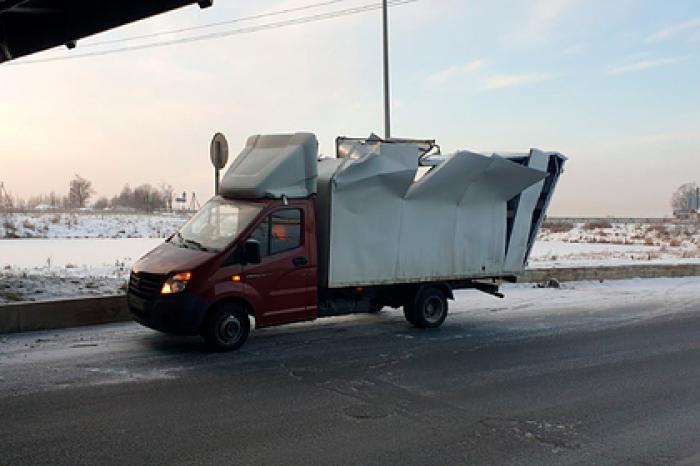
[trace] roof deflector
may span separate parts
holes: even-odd
[[[280,198],[284,196],[291,198],[307,197],[317,192],[317,172],[318,142],[314,134],[308,133],[294,133],[296,134],[258,135],[249,137],[244,149],[233,162],[221,181],[220,192],[224,197],[253,199],[262,198]]]

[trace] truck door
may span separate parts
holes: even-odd
[[[305,237],[303,208],[289,207],[275,210],[258,224],[249,237],[261,242],[261,263],[243,265],[242,279],[256,308],[256,323],[260,326],[265,326],[311,319],[313,313],[310,307],[316,303],[309,302],[310,298],[309,287],[310,264],[309,243],[314,239]]]

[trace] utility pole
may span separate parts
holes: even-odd
[[[383,0],[383,57],[384,91],[384,107],[385,139],[391,139],[390,112],[390,94],[389,71],[389,45],[388,43],[389,39],[388,34],[388,9],[387,0]]]

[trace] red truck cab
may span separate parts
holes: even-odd
[[[208,202],[179,232],[135,263],[132,269],[128,292],[129,307],[135,320],[154,329],[182,335],[202,334],[213,347],[219,349],[235,349],[244,343],[249,330],[248,315],[254,316],[256,326],[261,327],[315,319],[318,314],[317,271],[317,253],[313,199],[273,200],[231,200],[217,196]]]

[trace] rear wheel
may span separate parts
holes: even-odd
[[[443,323],[447,316],[448,310],[448,304],[446,296],[441,290],[432,287],[428,287],[420,290],[412,303],[404,305],[404,313],[406,320],[416,327],[423,328],[437,328]]]
[[[204,324],[202,331],[202,335],[210,348],[216,351],[231,351],[240,348],[246,341],[250,331],[250,323],[248,315],[245,309],[238,305],[231,303],[227,303],[215,309],[208,317]]]

